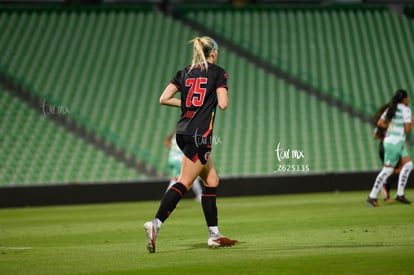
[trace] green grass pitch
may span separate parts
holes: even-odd
[[[149,254],[145,247],[145,238],[142,227],[143,223],[152,218],[159,205],[158,201],[67,206],[0,209],[0,274],[207,274],[414,274],[414,206],[397,203],[383,203],[377,208],[366,207],[367,192],[348,192],[227,198],[218,198],[220,231],[228,236],[239,240],[239,244],[231,248],[207,248],[207,232],[201,206],[191,199],[182,200],[175,211],[160,230],[156,254]],[[407,197],[414,199],[413,191],[407,189]]]

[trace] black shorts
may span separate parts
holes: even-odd
[[[195,162],[199,159],[203,165],[207,163],[211,150],[211,142],[210,144],[211,139],[210,137],[201,139],[190,135],[186,135],[176,134],[176,138],[177,144],[182,151],[186,157]]]

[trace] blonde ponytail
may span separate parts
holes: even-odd
[[[196,37],[189,42],[189,43],[193,43],[193,57],[191,65],[190,70],[194,68],[196,66],[200,66],[202,70],[204,69],[208,70],[208,64],[206,60],[206,58],[210,55],[212,51],[217,49],[217,43],[211,38],[207,36],[202,36],[204,37]]]

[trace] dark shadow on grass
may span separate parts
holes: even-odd
[[[368,248],[391,247],[414,247],[414,244],[385,244],[379,243],[377,244],[365,244],[357,245],[359,244],[329,245],[307,246],[292,246],[286,247],[264,248],[260,248],[262,250],[277,250],[281,251],[294,250],[303,250],[322,249],[326,249],[357,248]],[[179,249],[182,250],[206,249],[212,250],[216,250],[237,248],[241,246],[243,248],[259,248],[253,246],[245,246],[246,242],[238,242],[235,246],[229,247],[219,247],[213,248],[209,247],[204,243],[200,243],[194,244],[186,249]]]
[[[173,252],[195,250],[206,249],[214,251],[215,250],[230,249],[239,247],[239,246],[244,244],[247,242],[239,242],[235,245],[231,247],[215,247],[217,248],[208,247],[206,243],[204,242],[202,243],[196,243],[189,246],[185,245],[180,246],[178,249],[170,250],[161,252]]]
[[[213,250],[218,249],[229,249],[240,246],[241,245],[245,243],[246,242],[238,242],[237,244],[233,246],[223,247],[209,247],[205,244],[207,243],[202,243],[194,244],[192,245],[192,249],[200,249],[204,248]]]
[[[379,207],[388,207],[405,206],[411,206],[411,204],[405,204],[398,201],[397,200],[389,201],[378,200],[379,203]],[[366,207],[369,208],[376,208],[378,207],[374,207],[368,203],[366,203]]]
[[[214,251],[215,250],[219,251],[224,249],[225,250],[229,249],[236,248],[245,242],[240,242],[234,246],[230,247],[218,247],[214,248],[208,247],[206,243],[204,242],[202,243],[196,243],[189,246],[187,245],[181,245],[175,249],[163,250],[165,249],[160,248],[156,250],[155,254],[170,253],[184,251],[198,250],[203,249]]]

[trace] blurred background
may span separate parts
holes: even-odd
[[[168,151],[163,140],[175,127],[180,113],[178,109],[158,105],[159,96],[177,71],[191,62],[192,48],[188,41],[197,36],[209,35],[219,43],[220,52],[218,64],[228,71],[230,106],[226,111],[219,111],[216,117],[212,155],[219,173],[223,179],[249,179],[252,183],[264,177],[268,180],[293,177],[308,182],[311,175],[352,175],[377,173],[381,166],[378,154],[378,141],[373,139],[373,117],[378,108],[389,101],[396,90],[402,88],[414,96],[414,5],[412,1],[364,1],[360,0],[290,1],[273,1],[129,0],[125,1],[109,0],[34,0],[8,1],[0,0],[0,194],[9,198],[9,204],[26,196],[24,204],[30,204],[30,197],[38,191],[46,204],[49,197],[59,203],[58,195],[44,195],[57,188],[79,186],[95,187],[109,184],[115,190],[123,185],[154,186],[154,182],[159,185],[158,196],[171,175],[167,165]],[[370,177],[361,187],[371,186],[375,177]],[[408,142],[411,146],[414,141],[410,136]]]

